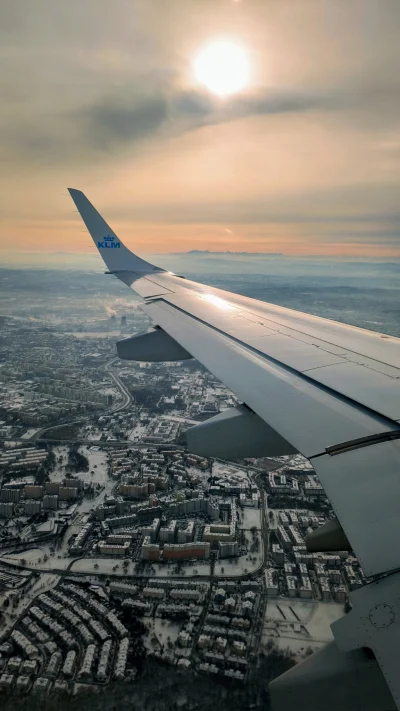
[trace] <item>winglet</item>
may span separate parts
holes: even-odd
[[[121,241],[86,197],[83,192],[79,190],[68,188],[70,194],[99,252],[109,271],[114,273],[125,272],[137,273],[141,276],[156,272],[163,272],[164,270],[142,259],[129,250]]]

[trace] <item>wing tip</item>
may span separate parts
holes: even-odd
[[[84,195],[84,194],[81,190],[73,188],[68,187],[67,189],[71,196],[72,198],[73,196],[74,195]]]

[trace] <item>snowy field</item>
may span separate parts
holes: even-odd
[[[9,560],[11,563],[15,563],[21,566],[21,561],[25,561],[25,565],[33,569],[44,570],[50,570],[54,569],[61,570],[65,570],[72,559],[68,558],[58,558],[57,555],[50,555],[50,545],[43,545],[43,548],[35,548],[28,550],[20,551],[19,553],[9,554],[2,556],[5,561]],[[45,556],[47,556],[48,560],[45,560]]]
[[[252,508],[248,508],[244,507],[239,509],[240,513],[241,522],[239,528],[248,530],[255,526],[259,531],[261,528],[261,509]]]
[[[299,659],[303,657],[307,649],[310,648],[315,651],[334,638],[329,625],[344,615],[343,605],[332,602],[319,602],[294,599],[276,599],[272,602],[268,602],[264,621],[263,638],[264,644],[272,637],[279,648],[284,649],[289,648]]]
[[[157,618],[152,619],[144,618],[142,622],[146,625],[148,632],[144,638],[144,644],[147,649],[160,652],[162,647],[166,650],[170,648],[175,647],[178,635],[183,626],[169,620]],[[182,656],[183,650],[179,650],[179,656]]]
[[[81,438],[92,441],[95,443],[97,442],[101,439],[103,432],[103,431],[99,429],[93,427],[91,430],[87,431],[84,432],[84,437]]]
[[[258,570],[262,564],[263,559],[262,544],[259,552],[251,554],[247,556],[239,556],[237,564],[235,559],[230,559],[228,558],[217,561],[214,568],[214,574],[221,577],[240,576],[247,575],[247,573],[251,573]]]
[[[216,561],[214,571],[215,575],[225,577],[245,575],[258,570],[262,565],[264,553],[263,541],[260,534],[261,524],[261,510],[250,508],[240,509],[240,516],[241,520],[239,528],[245,531],[245,535],[248,548],[257,538],[259,542],[259,549],[246,555],[231,559],[227,558]],[[253,527],[257,527],[257,532],[255,538],[249,530]]]
[[[124,568],[123,563],[125,559],[107,558],[84,558],[80,559],[69,559],[74,561],[69,568],[71,572],[100,574],[109,575],[123,575],[125,578],[136,574],[136,565],[131,561],[128,562],[128,566]]]
[[[199,424],[199,420],[194,420],[177,415],[166,415],[164,414],[160,416],[160,419],[162,419],[170,421],[183,423],[194,426]]]
[[[71,557],[58,558],[57,553],[51,556],[49,549],[44,546],[42,549],[37,548],[22,552],[18,556],[14,554],[3,556],[3,559],[14,563],[21,564],[21,560],[26,561],[26,565],[30,568],[38,570],[70,570],[74,572],[86,573],[90,574],[121,575],[127,576],[136,574],[136,565],[130,561],[126,570],[123,567],[123,559],[107,558],[85,558],[79,559]],[[44,559],[47,554],[48,560]]]
[[[2,557],[6,560],[20,565],[22,558],[28,567],[39,570],[68,570],[79,573],[132,576],[137,574],[137,564],[129,560],[127,569],[123,567],[124,558],[82,558],[66,557],[58,558],[59,551],[52,555],[50,551],[50,546],[43,546],[43,548],[35,548],[16,555],[11,553]],[[140,572],[141,575],[152,577],[188,578],[210,575],[210,562],[206,562],[193,565],[183,566],[179,574],[174,571],[175,566],[171,566],[155,563],[150,566],[146,566],[145,570]],[[49,557],[45,561],[45,556]]]
[[[187,565],[183,566],[179,573],[174,572],[175,564],[174,566],[170,566],[162,564],[154,563],[150,566],[146,566],[142,574],[151,577],[166,577],[177,578],[186,577],[186,578],[202,576],[210,576],[210,562],[197,562],[193,565]]]
[[[128,438],[129,441],[141,442],[142,438],[146,435],[148,427],[148,425],[144,425],[138,424],[130,431]]]
[[[64,445],[54,446],[53,451],[56,459],[56,463],[54,469],[50,473],[49,477],[51,481],[59,481],[66,476],[66,472],[65,468],[68,458],[68,447]]]
[[[215,461],[212,466],[212,475],[217,476],[223,478],[234,478],[238,480],[245,480],[245,483],[249,483],[251,479],[249,475],[245,470],[241,469],[237,466]]]
[[[89,464],[89,472],[80,472],[76,474],[86,482],[99,483],[104,486],[108,479],[108,472],[107,453],[104,451],[99,449],[95,446],[92,447],[88,446],[81,446],[79,452],[88,458]]]
[[[85,472],[76,472],[72,475],[81,478],[86,482],[101,483],[99,484],[104,485],[108,478],[107,453],[95,446],[81,446],[78,451],[88,458],[89,464],[89,471]],[[54,469],[50,474],[50,481],[59,481],[65,477],[73,474],[66,473],[66,465],[68,461],[68,447],[64,445],[54,446],[54,454],[56,458],[56,464]]]
[[[21,439],[23,439],[23,440],[32,438],[36,433],[40,431],[40,429],[36,428],[28,428],[24,434],[22,435]]]

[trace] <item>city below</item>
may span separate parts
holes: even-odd
[[[308,554],[303,538],[331,517],[332,510],[309,462],[299,455],[257,460],[225,461],[190,455],[185,446],[185,430],[236,404],[235,396],[194,360],[163,364],[123,362],[116,357],[115,341],[146,328],[149,324],[133,299],[130,308],[114,294],[107,298],[108,307],[99,306],[95,286],[83,298],[56,297],[45,309],[40,298],[15,300],[9,317],[3,317],[0,353],[0,691],[5,694],[72,695],[91,689],[95,692],[115,681],[139,682],[146,660],[192,675],[213,676],[239,685],[256,679],[265,660],[279,659],[288,668],[331,640],[330,624],[349,609],[348,593],[366,582],[357,558],[348,554]]]

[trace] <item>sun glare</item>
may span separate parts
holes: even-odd
[[[231,304],[225,300],[211,293],[205,293],[200,296],[201,300],[202,299],[222,310],[226,310],[226,311],[235,309],[235,307]]]
[[[220,96],[226,96],[240,91],[248,85],[250,72],[249,63],[248,58],[244,49],[234,42],[226,40],[219,40],[209,44],[199,52],[194,61],[194,74],[197,81],[205,86],[212,92]]]

